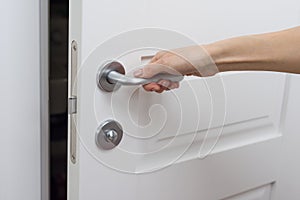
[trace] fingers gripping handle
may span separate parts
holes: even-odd
[[[182,75],[162,74],[158,74],[148,79],[131,77],[125,76],[125,70],[123,66],[120,62],[114,61],[109,63],[108,63],[98,71],[97,78],[97,84],[100,89],[107,92],[111,92],[118,89],[121,85],[142,85],[153,82],[157,82],[160,80],[168,80],[174,82],[179,82],[184,78]]]
[[[120,73],[115,71],[111,71],[108,75],[107,78],[109,82],[114,83],[118,83],[122,85],[142,85],[147,84],[153,82],[157,82],[160,80],[168,80],[174,82],[178,82],[182,80],[184,76],[178,75],[164,74],[160,74],[156,75],[153,77],[148,79],[140,78],[129,77],[124,75]]]

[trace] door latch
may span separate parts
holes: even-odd
[[[73,114],[77,113],[77,98],[76,96],[72,96],[68,98],[68,114]]]

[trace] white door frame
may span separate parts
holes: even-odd
[[[1,93],[0,106],[1,110],[0,115],[0,138],[1,136],[0,149],[1,162],[0,169],[0,200],[17,200],[21,199],[36,200],[49,200],[49,140],[48,77],[49,73],[48,60],[48,14],[49,7],[48,0],[30,0],[28,1],[18,0],[16,1],[2,1],[0,17],[1,25],[1,33],[0,42],[2,47],[0,51],[1,55],[0,64],[2,71],[0,81],[0,89]]]
[[[41,157],[40,155],[41,163],[41,200],[50,200],[50,194],[49,190],[50,184],[50,177],[49,164],[50,166],[49,157],[50,152],[49,150],[50,146],[49,117],[50,113],[49,112],[49,55],[49,24],[50,16],[49,18],[50,13],[49,12],[50,8],[49,4],[50,4],[49,0],[40,0],[39,2],[40,8],[39,6],[40,16],[40,70],[40,93],[41,111],[40,115],[41,119],[40,129],[41,139]]]

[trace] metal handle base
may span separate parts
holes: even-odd
[[[122,127],[117,121],[111,120],[106,120],[100,125],[96,131],[96,137],[95,135],[96,144],[99,148],[105,150],[109,150],[114,148],[120,143],[123,136],[123,131]]]

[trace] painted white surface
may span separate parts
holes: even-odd
[[[288,75],[287,80],[286,90],[285,101],[283,109],[283,114],[281,131],[283,134],[283,147],[281,150],[279,155],[281,156],[282,160],[280,168],[280,178],[277,185],[278,190],[274,194],[274,199],[278,200],[287,199],[295,200],[299,198],[300,194],[298,181],[300,180],[300,158],[299,154],[300,150],[300,122],[299,124],[300,116],[300,92],[299,94],[300,86],[300,75]]]
[[[0,38],[1,49],[0,50],[0,66],[1,70],[0,77],[0,159],[0,200],[41,200],[41,151],[40,134],[41,130],[40,105],[40,45],[39,41],[40,35],[40,0],[31,0],[25,1],[19,0],[17,1],[1,1],[0,16],[1,29]]]
[[[209,156],[203,159],[198,149],[204,139],[205,129],[209,129],[208,144],[213,143],[221,130],[223,109],[222,104],[222,88],[218,87],[218,77],[207,80],[212,88],[210,95],[202,79],[187,79],[177,91],[160,95],[145,92],[135,87],[124,87],[112,94],[103,93],[96,88],[95,78],[99,65],[105,60],[117,57],[124,62],[127,71],[131,71],[145,52],[141,51],[120,56],[125,51],[147,46],[165,48],[173,48],[189,44],[189,40],[176,40],[176,34],[169,33],[161,38],[164,33],[136,31],[136,37],[126,33],[111,40],[109,38],[121,32],[143,27],[157,27],[176,31],[189,36],[199,43],[215,41],[223,38],[245,34],[258,33],[276,30],[298,25],[300,2],[294,0],[286,1],[254,1],[244,2],[233,0],[224,2],[216,1],[198,1],[192,0],[177,2],[171,1],[142,1],[138,0],[124,1],[79,1],[71,1],[70,43],[74,38],[79,44],[81,70],[78,77],[78,161],[76,166],[69,162],[69,199],[133,199],[212,200],[225,199],[272,200],[277,198],[281,179],[281,159],[280,153],[283,148],[282,115],[282,107],[285,103],[284,99],[286,78],[285,74],[264,72],[240,73],[225,73],[220,75],[224,82],[226,98],[226,111],[225,126],[221,138]],[[94,135],[97,127],[104,119],[115,118],[124,126],[125,135],[119,147],[110,151],[100,151],[95,144]],[[171,141],[165,149],[157,153],[132,155],[121,150],[142,153],[156,149]],[[160,134],[147,140],[138,140],[131,136],[148,136],[156,132],[161,127]],[[150,122],[148,112],[153,119],[158,119],[145,128],[136,128],[132,120],[143,126]],[[172,166],[150,173],[138,174],[145,171],[150,171],[169,164],[171,161]],[[190,148],[178,159],[173,159],[190,144]],[[195,120],[200,112],[201,119],[199,125]],[[190,132],[197,130],[195,141]],[[288,191],[282,187],[282,195],[287,195]],[[180,100],[181,111],[174,95]],[[152,106],[158,103],[164,110]],[[208,105],[213,100],[214,110]],[[192,94],[190,88],[194,88],[197,94]],[[215,118],[209,123],[209,119],[213,114]],[[167,120],[163,127],[159,122]],[[177,130],[180,137],[174,137]],[[194,109],[195,104],[198,104],[198,109]],[[182,126],[177,127],[179,120]],[[166,118],[163,111],[168,114]]]

